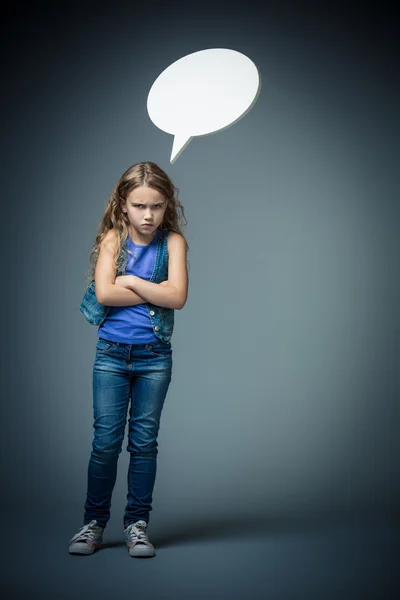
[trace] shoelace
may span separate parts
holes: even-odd
[[[129,525],[126,531],[127,536],[129,545],[134,545],[138,543],[143,543],[149,546],[152,546],[148,539],[146,531],[146,524],[144,521],[140,521],[135,524]]]
[[[79,540],[85,541],[88,540],[97,541],[100,531],[100,527],[92,522],[83,527],[82,529],[73,536],[69,543]]]

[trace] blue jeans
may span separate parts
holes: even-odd
[[[149,513],[152,509],[152,496],[156,475],[158,447],[157,439],[162,409],[171,379],[172,369],[172,345],[161,342],[137,345],[112,342],[99,338],[96,347],[96,354],[93,371],[93,391],[94,435],[88,470],[87,496],[85,504],[84,525],[94,519],[105,528],[110,517],[111,498],[117,475],[117,461],[122,449],[128,407],[131,400],[127,451],[131,454],[128,472],[128,484],[127,503],[123,520],[124,528],[140,519],[149,522]]]

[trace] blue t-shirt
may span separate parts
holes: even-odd
[[[98,329],[98,337],[111,341],[132,344],[140,344],[155,343],[159,341],[158,337],[154,334],[148,311],[145,304],[139,304],[134,306],[112,306],[109,311],[105,319]],[[155,263],[158,238],[160,233],[158,228],[151,243],[146,246],[135,244],[129,235],[127,239],[127,247],[134,254],[134,258],[128,253],[128,260],[126,268],[126,275],[135,275],[141,278],[149,281],[152,275]]]

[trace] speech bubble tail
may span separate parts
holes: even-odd
[[[185,134],[178,134],[174,136],[170,161],[171,164],[175,162],[176,160],[191,141],[192,137]]]

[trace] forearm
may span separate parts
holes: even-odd
[[[99,303],[106,306],[132,306],[145,303],[146,301],[134,291],[132,289],[119,286],[114,284],[110,284],[106,289],[105,293],[100,302],[98,298]]]
[[[148,302],[160,307],[175,309],[181,309],[179,291],[171,285],[162,285],[148,281],[136,276],[131,276],[129,279],[128,286],[130,290],[132,290],[138,294]]]

